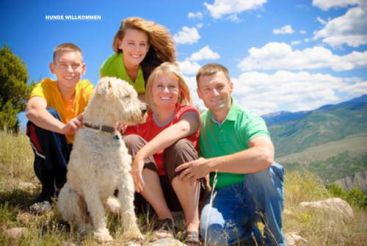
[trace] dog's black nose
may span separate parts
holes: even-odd
[[[147,108],[148,107],[144,106],[141,108],[141,111],[142,115],[145,115],[146,111],[147,113]]]

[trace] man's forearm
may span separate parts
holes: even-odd
[[[267,168],[274,162],[274,158],[271,150],[263,147],[254,147],[249,149],[229,155],[218,157],[212,158],[209,164],[210,173],[215,171],[222,172],[243,174],[250,173],[255,173],[263,170]]]

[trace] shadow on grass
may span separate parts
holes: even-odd
[[[31,205],[34,200],[36,196],[33,192],[23,190],[19,189],[12,189],[14,190],[4,191],[0,191],[0,204],[4,204],[6,203],[11,207],[16,207],[22,211],[24,211],[22,212],[28,211],[29,206]]]

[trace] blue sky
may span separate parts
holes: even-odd
[[[178,54],[177,59],[191,89],[197,106],[203,107],[196,95],[195,73],[200,66],[210,62],[221,63],[229,68],[235,88],[234,96],[240,104],[261,114],[283,110],[290,111],[310,110],[325,104],[341,102],[367,93],[367,0],[280,0],[187,0],[183,1],[167,0],[156,1],[146,0],[125,1],[107,0],[61,0],[57,1],[37,0],[1,0],[0,5],[0,35],[1,47],[5,44],[28,65],[29,81],[37,81],[45,77],[53,77],[47,66],[51,60],[53,48],[62,42],[74,42],[82,48],[87,69],[84,77],[96,84],[99,76],[99,68],[102,63],[112,52],[112,39],[119,26],[122,19],[132,16],[139,16],[159,23],[167,28],[174,37]],[[92,15],[97,16],[98,20],[66,20],[67,15],[80,16]],[[49,20],[50,16],[62,16],[63,20]]]

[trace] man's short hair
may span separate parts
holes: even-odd
[[[197,86],[199,81],[200,76],[210,76],[215,74],[218,72],[223,72],[223,73],[228,80],[229,81],[230,81],[230,77],[228,69],[224,66],[220,64],[214,63],[208,63],[200,68],[196,75]]]
[[[53,56],[53,62],[55,62],[57,58],[57,57],[66,52],[79,52],[81,56],[82,60],[83,59],[82,54],[82,52],[80,48],[76,45],[72,43],[63,43],[59,45],[54,49]]]

